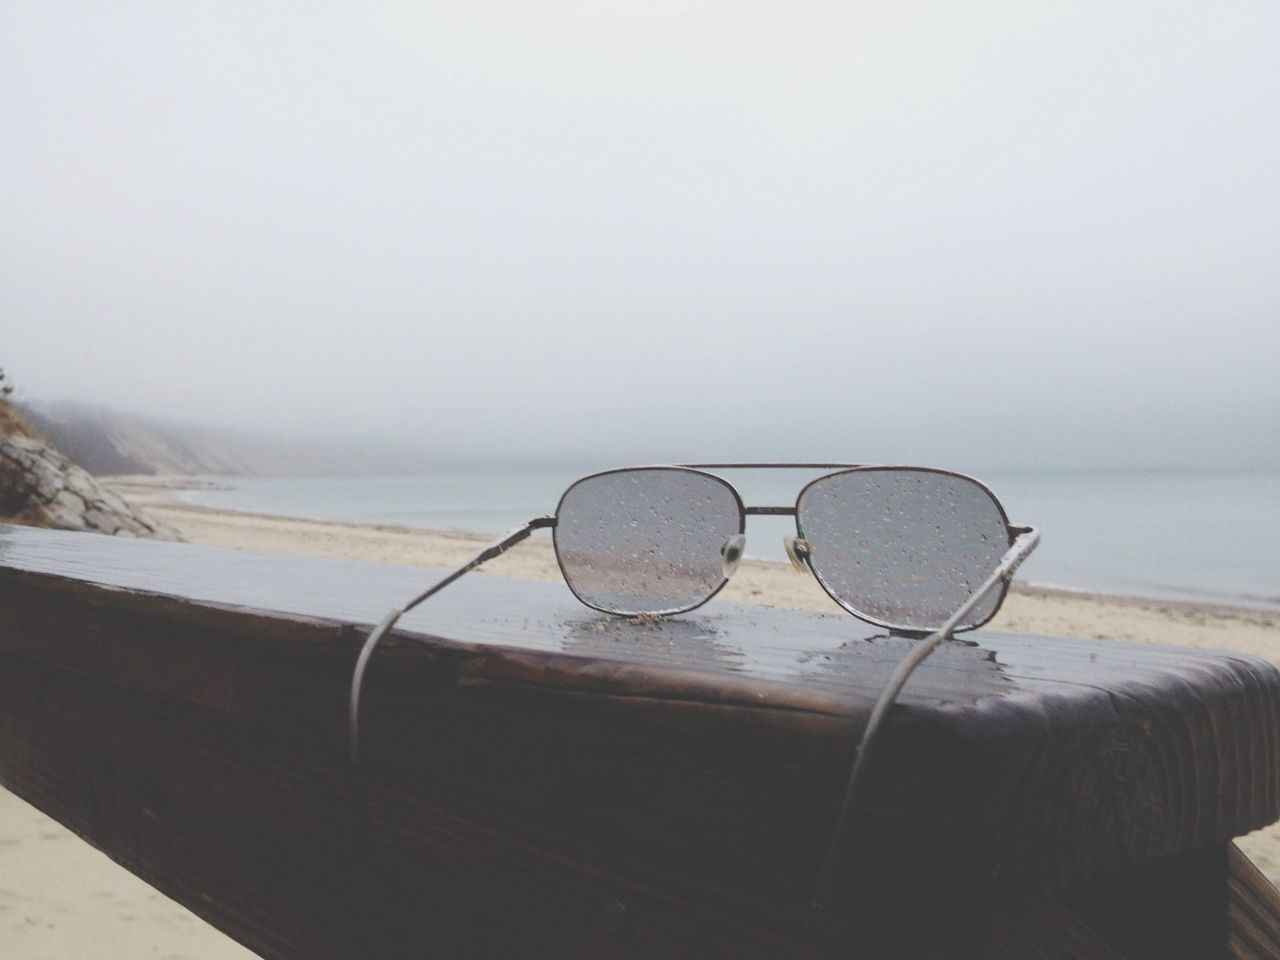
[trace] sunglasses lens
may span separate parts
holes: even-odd
[[[1010,544],[1004,512],[989,491],[973,480],[945,473],[887,468],[855,470],[818,479],[802,492],[797,507],[797,522],[810,551],[810,565],[826,590],[844,607],[881,625],[911,630],[931,630],[941,625],[991,573]],[[991,618],[1003,598],[998,589],[982,601],[959,628],[977,627]]]
[[[738,496],[726,482],[706,474],[682,469],[646,468],[601,474],[578,481],[561,498],[554,535],[557,556],[568,586],[584,603],[602,611],[624,615],[677,613],[697,606],[714,594],[726,581],[721,550],[743,529],[743,514]]]

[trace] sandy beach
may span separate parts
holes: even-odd
[[[0,791],[0,958],[154,957],[229,960],[253,956],[12,795]],[[116,478],[111,485],[133,502],[180,531],[189,542],[229,548],[439,567],[458,565],[471,557],[486,540],[468,535],[221,512],[184,504],[172,490],[184,482],[152,478]],[[1271,612],[1041,590],[1016,586],[990,629],[1023,633],[1089,637],[1104,640],[1239,650],[1280,664],[1280,615]],[[725,601],[827,611],[837,608],[810,577],[797,575],[786,565],[747,560],[721,595]],[[549,538],[537,538],[483,568],[489,573],[535,580],[560,580]],[[1241,846],[1273,881],[1280,881],[1280,827],[1270,827],[1241,840]]]

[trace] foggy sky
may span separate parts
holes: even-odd
[[[1280,463],[1280,6],[1273,1],[1182,3],[481,2],[426,4],[0,2],[0,363],[29,400],[79,398],[156,416],[302,435],[389,438],[444,455],[614,461],[807,457],[982,467]]]

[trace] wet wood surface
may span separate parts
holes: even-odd
[[[434,577],[425,570],[0,527],[0,781],[265,957],[844,956],[888,944],[898,957],[994,957],[1057,920],[1100,957],[1149,955],[1088,912],[1089,896],[1128,876],[1147,902],[1173,904],[1199,881],[1233,899],[1232,944],[1263,938],[1270,903],[1226,861],[1226,840],[1280,818],[1280,673],[1245,655],[980,632],[945,647],[912,678],[886,728],[847,857],[840,905],[816,919],[809,900],[862,722],[908,641],[886,637],[851,617],[711,604],[654,626],[619,621],[580,607],[565,587],[472,575],[409,615],[370,669],[364,741],[371,811],[368,855],[354,857],[345,751],[345,699],[355,654],[370,625]],[[1180,909],[1191,932],[1227,949],[1226,905],[1206,920]]]

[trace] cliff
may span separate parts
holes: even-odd
[[[307,471],[307,457],[289,450],[276,439],[250,436],[187,424],[177,424],[126,414],[83,403],[67,402],[24,406],[22,414],[63,453],[95,475],[145,474],[208,475],[287,475]]]
[[[178,532],[132,506],[54,448],[4,402],[0,400],[0,520],[59,529],[93,531],[116,535],[181,540]]]
[[[179,423],[121,412],[82,402],[24,404],[21,412],[51,444],[94,475],[277,476],[331,475],[358,472],[403,472],[421,465],[422,458],[405,457],[399,450],[367,449],[358,442],[310,442],[188,423]]]

